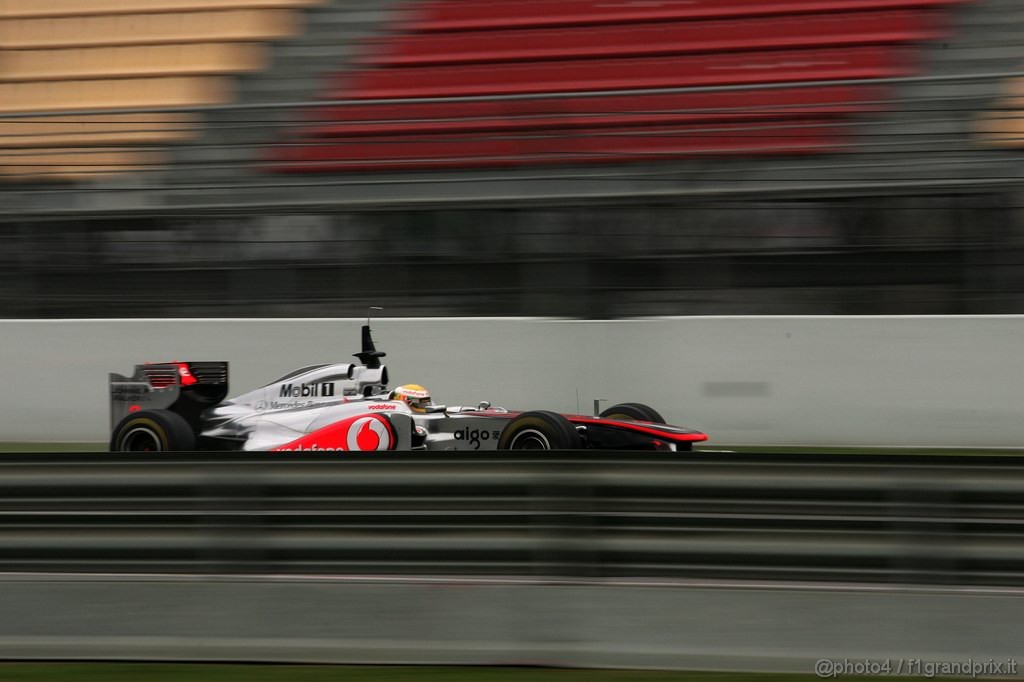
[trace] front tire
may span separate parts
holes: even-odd
[[[556,413],[545,411],[525,412],[508,423],[501,433],[498,444],[499,450],[569,450],[582,448],[582,440],[575,428],[566,418]]]
[[[132,413],[123,419],[115,428],[112,434],[110,445],[110,452],[151,452],[194,451],[196,447],[196,436],[189,424],[182,416],[168,410],[150,410]]]
[[[613,419],[625,421],[643,421],[661,424],[666,424],[665,419],[654,409],[646,405],[638,403],[625,403],[612,406],[601,412],[599,416],[602,418]]]

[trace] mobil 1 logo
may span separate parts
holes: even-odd
[[[287,383],[281,385],[279,396],[281,398],[316,398],[331,397],[335,396],[335,384],[332,382],[323,382],[319,383],[311,383],[295,384]]]

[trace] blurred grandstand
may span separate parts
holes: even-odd
[[[599,318],[637,315],[797,313],[1018,313],[1024,311],[1020,198],[1024,136],[1024,8],[1018,0],[700,0],[612,4],[595,0],[74,0],[0,1],[0,258],[0,316],[338,315],[380,303],[392,314],[553,315]]]

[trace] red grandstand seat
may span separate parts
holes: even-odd
[[[834,86],[817,88],[783,88],[763,90],[616,96],[605,95],[581,98],[412,104],[373,104],[316,109],[313,118],[323,122],[302,131],[308,137],[341,137],[375,135],[413,135],[428,132],[477,132],[546,129],[593,129],[616,126],[769,120],[819,119],[861,113],[875,109],[884,98],[882,89],[860,86]]]
[[[939,8],[961,3],[965,0],[660,0],[656,2],[609,2],[605,0],[473,0],[438,0],[410,6],[398,28],[405,31],[456,31],[555,26],[574,26],[644,22],[767,16],[793,14],[802,15],[827,12],[924,8]]]
[[[368,70],[343,79],[326,96],[333,98],[375,99],[487,95],[640,89],[881,78],[910,74],[909,54],[897,48],[856,47],[858,48],[761,52],[700,56],[584,60],[517,64],[437,66],[412,69],[384,69]]]
[[[845,148],[850,116],[884,107],[886,90],[851,81],[898,77],[914,73],[911,43],[935,39],[946,34],[937,9],[966,0],[660,0],[656,2],[611,2],[600,0],[426,0],[407,6],[392,36],[370,44],[354,71],[335,74],[321,96],[349,102],[312,111],[288,144],[273,152],[274,169],[296,173],[496,167],[619,162],[699,156],[825,153]]]
[[[419,35],[398,35],[371,45],[363,63],[373,66],[393,67],[494,62],[513,62],[598,57],[624,57],[844,46],[908,42],[935,39],[944,34],[934,13],[909,11],[889,11],[777,17],[757,19],[599,26],[578,31],[577,27],[456,33],[430,33]]]
[[[832,122],[799,122],[799,123],[747,126],[740,124],[718,124],[711,126],[646,126],[638,128],[613,128],[578,136],[566,135],[560,130],[545,136],[536,133],[469,137],[458,135],[426,135],[411,139],[403,137],[369,137],[279,148],[273,156],[274,169],[281,172],[306,173],[457,168],[475,168],[651,160],[684,156],[703,156],[819,153],[839,149],[847,132]]]

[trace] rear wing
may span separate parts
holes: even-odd
[[[122,419],[134,412],[157,409],[166,409],[179,413],[197,432],[199,428],[199,417],[204,410],[222,401],[228,393],[228,363],[224,361],[211,362],[183,362],[149,363],[136,365],[132,376],[125,376],[115,373],[109,373],[110,419],[111,433]]]

